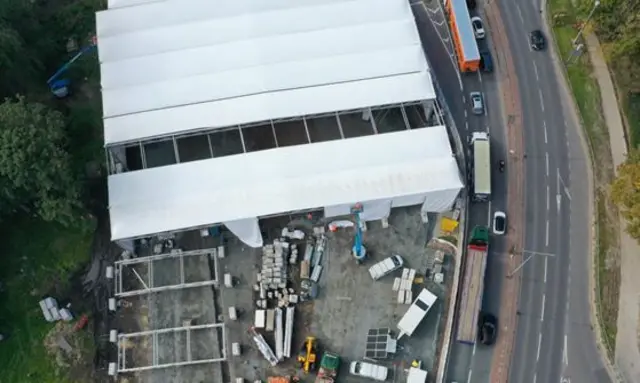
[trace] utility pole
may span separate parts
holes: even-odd
[[[567,63],[571,63],[573,58],[579,56],[584,48],[583,44],[578,44],[579,37],[580,39],[586,26],[590,21],[599,5],[600,5],[600,0],[595,0],[594,5],[586,19],[582,24],[576,35],[572,40],[572,47],[573,49],[568,59],[567,58]]]
[[[527,256],[520,265],[519,265],[511,272],[507,275],[507,278],[512,278],[519,270],[523,268],[526,263],[536,255],[542,256],[555,257],[555,254],[542,252],[523,250],[519,252],[522,254],[527,254]],[[517,253],[514,248],[511,252],[511,256],[515,255]]]

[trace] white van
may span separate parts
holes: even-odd
[[[350,363],[350,374],[357,376],[368,378],[378,381],[385,381],[388,376],[388,368],[383,366],[361,361],[355,361]]]
[[[381,261],[370,267],[369,272],[373,280],[377,280],[403,267],[404,263],[402,258],[398,255],[393,255]]]

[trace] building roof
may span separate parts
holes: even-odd
[[[231,0],[227,1],[185,0],[180,1],[110,0],[110,9],[96,14],[102,78],[106,145],[256,122],[436,98],[411,9],[406,0],[307,0],[300,2],[285,0]]]
[[[463,187],[455,159],[451,151],[446,128],[440,126],[428,128],[273,149],[112,175],[108,179],[112,239],[117,240],[185,229],[240,219],[277,214],[292,211],[431,192],[451,190],[455,195]]]
[[[466,0],[451,0],[451,9],[454,15],[455,23],[457,29],[463,55],[465,60],[480,60],[480,55],[478,46],[470,19],[469,11],[467,5]]]

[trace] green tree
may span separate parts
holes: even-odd
[[[637,150],[630,153],[625,163],[619,166],[617,177],[612,184],[611,189],[611,195],[613,200],[619,208],[623,216],[627,221],[627,225],[626,229],[631,236],[640,240],[640,151]]]
[[[78,184],[70,167],[70,157],[66,150],[64,127],[65,123],[62,114],[38,103],[28,103],[22,96],[15,99],[8,99],[0,105],[0,215],[5,216],[20,210],[24,210],[47,221],[57,221],[63,224],[69,224],[73,220],[74,214],[80,206]]]

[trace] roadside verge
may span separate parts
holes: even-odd
[[[590,193],[594,204],[591,216],[592,224],[589,279],[590,291],[591,320],[599,347],[603,351],[605,363],[610,376],[616,376],[614,367],[612,363],[615,344],[620,276],[620,251],[619,222],[617,209],[610,199],[608,193],[609,186],[614,177],[614,166],[611,153],[609,133],[603,115],[600,92],[597,83],[593,77],[591,63],[586,52],[578,56],[572,55],[572,41],[578,32],[575,27],[580,15],[569,0],[545,0],[543,4],[543,16],[547,33],[553,42],[552,52],[555,69],[564,78],[566,86],[559,86],[562,96],[569,99],[571,116],[581,127],[578,131],[584,150],[589,156],[588,168]],[[567,66],[565,59],[571,59],[571,64]]]

